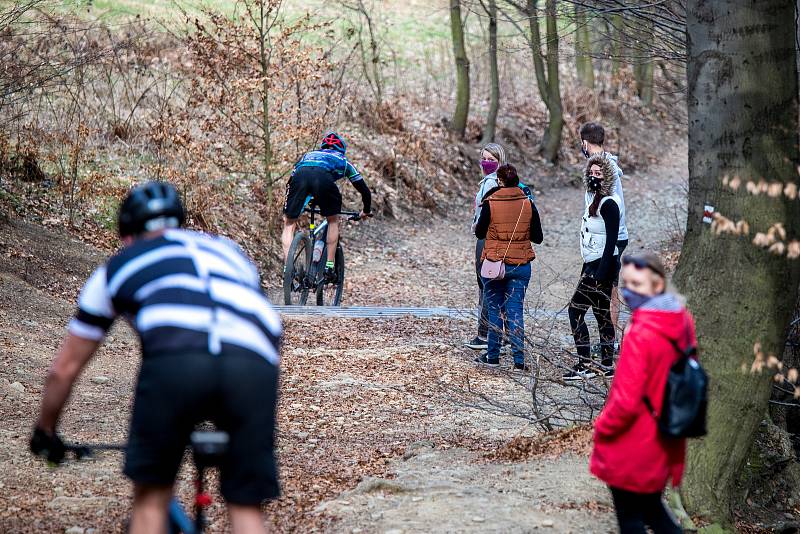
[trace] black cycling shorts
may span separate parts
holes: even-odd
[[[205,353],[161,355],[144,358],[141,366],[131,422],[124,472],[134,483],[142,485],[169,486],[173,484],[192,432],[198,423],[210,421],[230,435],[228,452],[220,467],[221,493],[228,503],[243,505],[258,505],[264,501],[279,496],[279,484],[274,450],[275,432],[275,416],[278,386],[278,368],[259,356],[244,351],[224,352],[220,356]]]
[[[319,207],[322,216],[332,216],[340,213],[342,206],[342,196],[332,174],[322,167],[301,167],[295,170],[287,185],[284,208],[284,214],[291,219],[295,219],[299,217],[308,196],[313,196],[315,205]]]

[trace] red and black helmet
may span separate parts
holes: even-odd
[[[343,138],[339,134],[335,132],[327,132],[321,141],[320,148],[323,149],[333,149],[338,151],[344,154],[346,151],[347,145]]]

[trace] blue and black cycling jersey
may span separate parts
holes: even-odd
[[[324,148],[305,153],[295,165],[290,179],[287,185],[284,213],[288,218],[293,219],[299,217],[308,201],[308,196],[313,196],[316,204],[320,209],[320,213],[324,216],[332,216],[341,212],[342,197],[336,182],[343,178],[347,178],[356,190],[361,194],[364,213],[371,213],[371,193],[365,181],[359,172],[347,159],[342,151],[329,148]]]
[[[313,167],[322,168],[329,172],[335,182],[346,177],[352,184],[363,179],[359,172],[347,159],[344,154],[334,149],[321,149],[306,153],[295,165],[295,170],[306,167]]]

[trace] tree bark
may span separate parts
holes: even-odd
[[[268,15],[265,11],[264,1],[259,2],[259,19],[257,23],[257,29],[259,36],[259,62],[262,79],[262,115],[261,119],[262,139],[264,144],[263,161],[267,200],[268,205],[271,206],[273,197],[272,176],[272,155],[270,109],[269,104],[271,49],[268,45],[269,34]]]
[[[538,0],[527,0],[527,4],[524,13],[529,22],[530,36],[528,40],[532,55],[537,83],[537,87],[541,100],[547,104],[548,98],[548,81],[545,69],[544,56],[542,52],[538,13]]]
[[[382,106],[384,89],[384,80],[381,62],[381,50],[378,42],[377,29],[370,10],[363,0],[357,0],[355,4],[341,3],[342,6],[355,12],[359,18],[363,18],[366,22],[369,42],[369,56],[368,58],[367,48],[364,44],[362,34],[363,26],[359,26],[358,33],[358,40],[361,51],[362,69],[368,84],[375,97],[377,106]]]
[[[450,0],[450,20],[454,54],[456,65],[456,107],[451,124],[451,129],[460,136],[464,137],[469,113],[470,97],[470,86],[469,63],[466,51],[464,36],[464,28],[461,15],[461,5],[460,0]]]
[[[690,444],[684,493],[689,510],[729,525],[732,507],[739,500],[734,488],[759,424],[765,416],[771,389],[769,375],[755,376],[740,371],[741,364],[752,361],[754,343],[761,343],[766,354],[781,355],[800,280],[800,263],[753,246],[752,237],[716,236],[702,220],[705,205],[710,205],[731,220],[746,219],[753,231],[764,231],[774,223],[783,222],[790,237],[800,235],[800,212],[790,199],[748,195],[741,187],[736,193],[721,184],[722,175],[739,176],[742,180],[798,182],[798,91],[795,40],[795,2],[724,0],[690,0],[687,8],[689,155],[689,210],[685,240],[675,279],[696,316],[701,359],[710,376],[709,435]]]
[[[548,124],[543,135],[540,151],[545,159],[553,163],[557,162],[564,120],[560,92],[560,84],[558,70],[558,39],[555,0],[546,0],[546,25],[547,47],[546,60],[542,51],[539,24],[537,0],[527,0],[523,14],[528,18],[530,34],[528,41],[532,55],[539,94],[548,109]]]
[[[636,52],[637,58],[634,67],[634,75],[636,82],[637,95],[642,102],[649,106],[653,103],[653,98],[654,94],[653,85],[654,65],[652,56],[653,32],[652,9],[644,8],[646,13],[649,15],[646,20],[640,20],[637,25],[637,48]]]
[[[363,2],[359,0],[359,4],[367,22],[370,41],[371,62],[376,93],[376,97],[378,106],[382,106],[383,96],[383,77],[381,69],[380,57],[380,53],[374,27],[372,18]]]
[[[564,123],[560,90],[559,69],[559,41],[557,23],[556,0],[546,0],[547,70],[547,96],[546,103],[549,114],[549,120],[541,145],[542,154],[545,159],[553,163],[557,162],[561,139],[561,135]]]
[[[495,141],[495,132],[499,105],[500,91],[499,73],[497,51],[497,6],[495,0],[489,0],[487,13],[489,17],[489,53],[491,90],[489,110],[483,136],[482,143],[485,144]]]
[[[594,75],[593,64],[591,55],[591,45],[590,32],[585,8],[576,4],[574,7],[575,11],[574,16],[576,25],[575,42],[575,57],[577,76],[580,84],[585,88],[594,89]]]
[[[616,14],[611,17],[609,35],[611,52],[612,76],[617,77],[622,67],[622,56],[624,52],[624,48],[623,44],[624,38],[624,20],[621,14]]]
[[[649,106],[653,104],[654,90],[653,86],[654,76],[654,64],[652,60],[647,59],[638,64],[634,68],[634,75],[636,79],[637,94],[641,102]]]

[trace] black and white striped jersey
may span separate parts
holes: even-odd
[[[137,241],[123,249],[91,275],[80,294],[77,313],[68,326],[69,332],[79,337],[100,341],[118,316],[123,316],[130,322],[141,338],[143,357],[174,352],[206,351],[212,354],[246,351],[258,354],[277,366],[279,359],[279,347],[282,328],[279,317],[262,293],[257,269],[238,246],[228,239],[185,230],[168,230],[159,237]]]

